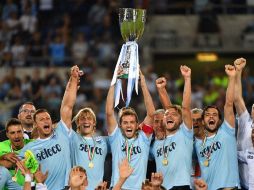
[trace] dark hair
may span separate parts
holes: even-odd
[[[34,102],[26,102],[22,104],[19,108],[19,114],[23,108],[24,105],[31,105],[35,107],[33,103]]]
[[[8,132],[9,127],[15,125],[21,125],[22,127],[21,121],[19,119],[15,118],[13,118],[9,119],[6,123],[5,128],[6,132]]]
[[[203,111],[202,115],[202,119],[204,119],[205,112],[209,109],[212,108],[217,110],[218,112],[219,119],[222,120],[222,115],[220,110],[217,106],[213,105],[208,105],[210,106],[206,106]]]
[[[33,115],[33,120],[36,121],[36,118],[37,114],[47,112],[45,113],[51,114],[47,111],[49,110],[43,109],[40,109],[36,110],[36,111]]]

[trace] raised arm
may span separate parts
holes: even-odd
[[[83,72],[79,70],[80,69],[76,66],[73,66],[71,69],[70,78],[66,86],[65,92],[63,98],[60,111],[61,117],[61,118],[68,128],[71,128],[72,124],[71,126],[72,113],[73,109],[76,99],[79,81],[80,80],[80,76],[83,75]]]
[[[152,98],[148,89],[146,83],[144,75],[143,75],[141,71],[140,74],[140,83],[144,99],[144,103],[146,108],[147,113],[145,118],[143,122],[145,124],[151,126],[153,125],[153,115],[155,111],[155,109]]]
[[[234,102],[234,103],[236,110],[236,111],[239,116],[244,112],[247,110],[245,103],[242,96],[242,86],[241,77],[243,69],[244,68],[246,64],[246,60],[243,58],[239,58],[235,60],[234,63],[236,69],[235,84]]]
[[[231,125],[229,126],[235,127],[235,118],[233,108],[234,97],[235,79],[236,71],[234,66],[230,65],[225,65],[225,71],[228,76],[229,81],[226,93],[226,98],[224,108],[224,117],[226,121]]]
[[[188,67],[184,65],[179,67],[182,75],[184,79],[184,89],[183,93],[182,110],[182,117],[185,124],[189,129],[192,129],[192,125],[191,110],[191,69]]]
[[[106,122],[108,130],[109,135],[113,132],[117,125],[117,121],[115,117],[114,110],[114,105],[113,107],[114,103],[114,85],[110,86],[107,97],[106,102]]]
[[[156,84],[157,90],[159,94],[160,101],[162,105],[165,110],[172,105],[172,104],[169,97],[167,92],[166,87],[167,82],[165,77],[161,77],[156,80]]]

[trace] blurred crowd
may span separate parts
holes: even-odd
[[[153,11],[157,14],[196,14],[201,12],[209,7],[209,8],[213,10],[214,13],[221,14],[240,14],[253,13],[254,8],[253,10],[254,1],[252,0],[161,0],[157,1],[152,1],[154,4]]]
[[[104,130],[104,109],[106,92],[110,84],[112,73],[116,63],[121,45],[123,43],[119,29],[117,8],[121,6],[128,7],[134,7],[148,8],[148,1],[112,1],[99,0],[95,1],[91,0],[24,0],[20,1],[10,0],[6,0],[1,4],[0,37],[0,66],[10,70],[0,77],[0,122],[2,128],[4,122],[12,116],[17,116],[18,108],[23,101],[32,101],[38,107],[47,107],[52,114],[54,120],[58,120],[59,115],[58,111],[63,93],[63,88],[66,84],[68,74],[65,74],[66,77],[61,77],[58,71],[60,67],[68,66],[67,68],[75,63],[85,72],[85,79],[82,79],[78,98],[78,108],[89,105],[94,109],[98,117],[98,129]],[[208,71],[204,79],[198,81],[194,81],[193,88],[193,107],[203,107],[204,105],[217,103],[221,102],[224,96],[227,83],[225,74],[223,72],[214,72]],[[181,102],[181,92],[183,85],[182,79],[177,75],[171,75],[172,73],[167,72],[162,74],[168,79],[168,88],[173,101],[177,103]],[[244,98],[248,107],[253,100],[254,79],[247,68],[243,77]],[[159,77],[152,65],[147,65],[143,72],[147,79],[148,87],[154,98],[156,106],[160,107],[156,94],[155,79]],[[15,68],[34,67],[39,66],[47,69],[46,74],[42,73],[40,69],[32,69],[29,75],[20,76],[17,72]],[[145,114],[144,107],[140,100],[140,97],[134,95],[133,103],[138,105],[139,113]],[[104,77],[95,74],[101,68],[106,69],[106,76]],[[141,57],[142,60],[142,47],[140,47]],[[168,4],[175,4],[169,0]],[[248,3],[245,1],[238,1],[244,3]]]

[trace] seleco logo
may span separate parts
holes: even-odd
[[[58,144],[57,144],[53,146],[52,147],[47,149],[45,147],[43,150],[36,154],[37,159],[40,161],[52,156],[58,153],[59,152],[61,152],[61,146]]]

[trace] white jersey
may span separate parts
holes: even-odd
[[[248,168],[248,189],[250,190],[254,190],[254,171],[253,173],[254,169],[254,149],[253,147],[250,149],[248,149],[244,151],[238,151],[238,158],[240,162],[247,164]]]
[[[253,122],[251,117],[247,110],[246,110],[239,116],[238,123],[237,142],[237,150],[240,151],[245,151],[245,150],[250,148],[253,146],[251,141],[252,123]],[[248,189],[248,174],[249,176],[248,166],[247,164],[243,162],[239,162],[239,169],[240,179],[241,185]]]

